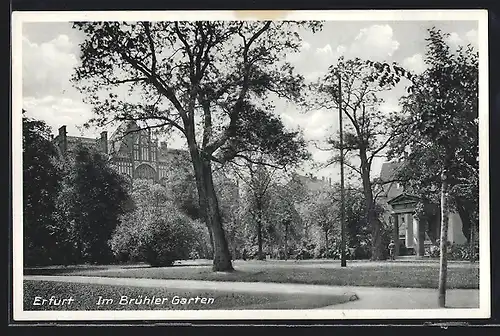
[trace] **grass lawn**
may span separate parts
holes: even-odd
[[[297,294],[257,294],[211,291],[152,288],[144,288],[127,286],[101,285],[44,281],[24,281],[24,310],[206,310],[229,309],[312,309],[347,302],[349,298],[345,296]],[[61,305],[34,305],[36,297],[50,299],[51,296],[56,296],[57,300],[71,297],[75,300],[69,304]],[[130,305],[130,300],[122,299],[122,295],[131,298],[149,297],[153,303],[157,297],[160,304],[136,304],[136,300]],[[97,305],[100,296],[106,299],[113,299],[113,303]],[[195,298],[200,297],[199,302],[183,303],[180,298]],[[201,303],[201,298],[206,298],[206,304]],[[42,303],[41,299],[37,299],[37,303]],[[128,304],[120,304],[120,300],[124,303]],[[208,301],[212,298],[213,302]]]
[[[160,279],[179,279],[244,282],[261,282],[296,283],[347,286],[367,286],[413,288],[438,288],[439,266],[435,264],[422,264],[414,265],[407,263],[384,263],[372,264],[368,262],[342,268],[329,266],[325,263],[314,265],[286,263],[270,263],[240,262],[235,265],[235,271],[228,273],[213,273],[210,266],[181,266],[156,268],[150,267],[119,267],[92,269],[54,270],[34,271],[30,274],[81,275],[111,277],[145,278]],[[479,289],[479,268],[466,265],[462,267],[448,267],[447,288]]]

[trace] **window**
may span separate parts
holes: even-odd
[[[134,150],[133,148],[134,156],[134,160],[138,160],[140,159],[139,154],[139,148],[137,144],[134,144]]]
[[[141,147],[141,151],[142,157],[141,159],[145,161],[149,161],[149,148],[147,147]]]
[[[144,164],[141,164],[136,170],[136,177],[142,179],[153,179],[154,181],[156,173],[154,169],[148,165]]]
[[[156,148],[152,147],[151,148],[151,161],[156,161]]]

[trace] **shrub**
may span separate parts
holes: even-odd
[[[351,254],[352,259],[361,260],[366,259],[370,259],[371,255],[371,246],[365,243],[366,244],[361,244],[360,246],[353,248],[354,250],[352,256]]]
[[[478,262],[479,258],[479,250],[477,245],[474,246],[474,252],[471,251],[471,247],[469,243],[461,244],[453,244],[448,241],[447,260],[466,261],[470,260],[471,253],[474,253],[473,260]],[[430,258],[440,258],[440,250],[439,239],[435,244],[430,247]]]
[[[117,257],[122,257],[126,255],[130,259],[138,261],[145,261],[151,264],[151,266],[169,266],[173,264],[175,260],[188,259],[196,240],[196,236],[192,224],[192,220],[173,207],[165,211],[150,211],[139,209],[124,217],[113,235],[110,244],[112,250]]]
[[[316,248],[316,244],[303,241],[301,246],[297,249],[295,256],[295,259],[299,260],[303,260],[312,259],[316,256],[314,252]]]

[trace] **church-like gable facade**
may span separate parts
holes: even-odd
[[[72,153],[78,144],[95,149],[106,155],[117,171],[125,176],[132,181],[136,179],[149,179],[161,183],[166,182],[174,169],[182,169],[187,174],[190,170],[189,152],[183,150],[167,148],[166,143],[159,143],[157,139],[153,138],[150,130],[146,129],[141,129],[135,122],[132,121],[121,124],[108,140],[108,135],[107,131],[103,131],[98,139],[72,136],[67,135],[66,126],[60,127],[58,133],[54,140],[62,155],[67,155]]]

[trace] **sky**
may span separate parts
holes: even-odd
[[[434,26],[449,34],[448,44],[454,49],[461,45],[470,44],[477,48],[478,44],[478,21],[327,21],[320,32],[314,34],[309,32],[301,33],[302,45],[300,52],[289,57],[298,72],[304,75],[306,79],[313,79],[324,75],[329,65],[335,64],[339,56],[350,58],[358,57],[375,61],[396,62],[413,72],[420,73],[426,68],[424,63],[427,29]],[[69,79],[74,69],[79,63],[79,44],[83,38],[80,32],[73,30],[70,22],[24,22],[22,28],[22,75],[23,107],[30,117],[46,121],[55,134],[60,126],[67,125],[68,135],[95,137],[103,130],[95,129],[83,129],[82,125],[92,117],[91,107],[83,103],[83,98],[72,86]],[[321,141],[338,131],[338,112],[324,109],[303,111],[293,104],[282,101],[276,103],[277,111],[288,129],[302,129],[307,141]],[[384,95],[385,103],[380,108],[382,112],[399,111],[398,100],[405,91],[405,84],[401,83],[398,87]],[[305,164],[300,171],[313,173],[319,177],[331,178],[335,182],[339,177],[339,166],[332,166],[319,169]],[[333,153],[319,150],[310,144],[309,148],[315,161],[321,163],[326,161]],[[378,159],[372,167],[372,177],[378,177],[383,159]],[[174,148],[183,148],[185,142],[179,138],[173,138],[168,144]]]

